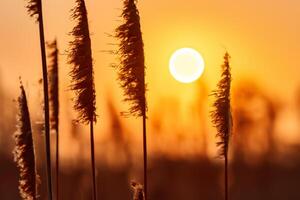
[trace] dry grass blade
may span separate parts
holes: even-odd
[[[35,157],[34,146],[33,142],[31,125],[29,113],[25,91],[21,84],[21,94],[18,99],[19,110],[18,119],[18,129],[14,136],[15,140],[14,159],[17,164],[19,171],[19,189],[22,199],[27,200],[33,200],[37,199],[37,177],[35,165]]]

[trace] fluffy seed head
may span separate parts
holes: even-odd
[[[215,109],[211,112],[212,122],[217,129],[217,135],[216,135],[219,140],[217,143],[217,146],[220,147],[219,152],[219,157],[223,157],[227,156],[228,150],[229,141],[231,132],[232,122],[231,109],[230,100],[231,78],[230,66],[229,61],[230,57],[227,51],[224,57],[224,63],[222,66],[222,72],[221,79],[218,84],[217,86],[217,90],[213,91],[213,95],[216,99],[213,105]]]
[[[15,143],[15,148],[13,152],[14,154],[14,161],[16,162],[19,173],[19,190],[22,200],[35,200],[37,197],[37,178],[35,164],[35,155],[32,134],[30,119],[25,91],[22,85],[20,86],[21,94],[18,99],[18,104],[19,108],[18,119],[17,131],[14,135]]]
[[[119,42],[119,47],[116,53],[118,55],[120,63],[117,65],[115,67],[118,73],[118,79],[122,88],[124,92],[124,101],[130,103],[130,108],[128,112],[124,112],[125,116],[130,114],[137,117],[141,116],[146,115],[147,107],[146,99],[145,95],[146,91],[145,74],[144,47],[141,30],[139,13],[136,4],[136,0],[124,0],[124,6],[121,17],[123,18],[123,22],[115,31],[115,36]]]
[[[40,14],[41,8],[41,0],[26,0],[27,2],[27,6],[26,4],[27,11],[30,16],[31,17],[35,18],[37,22],[38,21],[39,21]]]
[[[73,29],[70,34],[74,39],[70,42],[70,46],[68,58],[68,63],[72,65],[72,69],[70,73],[72,80],[71,88],[75,93],[74,103],[75,102],[74,108],[78,113],[78,121],[86,124],[90,122],[96,122],[96,107],[94,79],[93,64],[90,35],[88,23],[87,12],[84,0],[76,0],[76,5],[72,12],[72,17],[77,23]]]

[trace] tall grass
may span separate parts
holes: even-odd
[[[97,200],[96,173],[95,163],[94,142],[94,128],[93,126],[96,121],[96,106],[95,89],[94,82],[93,61],[92,56],[90,35],[87,14],[86,6],[84,0],[76,0],[76,5],[72,11],[72,19],[76,21],[77,23],[71,32],[74,39],[70,42],[69,59],[69,63],[73,67],[70,74],[72,79],[71,89],[76,93],[74,109],[78,112],[78,121],[84,124],[89,124],[90,126],[91,157],[91,164],[93,184],[93,199]]]
[[[58,200],[59,198],[59,84],[58,63],[58,53],[59,53],[56,40],[52,41],[54,42],[48,44],[48,47],[50,52],[48,56],[48,57],[50,61],[48,68],[49,90],[49,94],[50,116],[50,123],[51,129],[55,131],[56,141],[56,153],[55,157],[56,161],[55,163],[56,169],[56,199]]]
[[[15,141],[14,158],[18,168],[19,172],[19,189],[20,195],[23,200],[33,200],[37,199],[37,176],[35,162],[35,156],[33,140],[32,133],[30,118],[29,113],[25,91],[23,86],[21,83],[20,90],[21,88],[21,93],[18,99],[18,107],[19,107],[17,131],[14,136]]]
[[[230,70],[231,70],[229,62],[230,56],[226,51],[224,58],[224,63],[222,66],[222,72],[221,79],[218,84],[216,89],[213,93],[216,99],[213,105],[214,109],[211,114],[212,118],[212,122],[217,129],[217,135],[216,135],[219,140],[216,145],[219,147],[219,157],[224,159],[224,174],[225,200],[228,200],[229,196],[228,191],[228,156],[229,142],[231,134],[232,126],[231,103],[230,97],[231,83],[231,74]]]
[[[44,103],[44,114],[45,132],[46,154],[46,166],[47,170],[48,190],[48,200],[52,200],[52,189],[51,168],[51,162],[50,141],[50,137],[49,116],[49,107],[48,86],[47,66],[46,57],[45,43],[44,32],[43,14],[42,7],[42,0],[26,0],[27,2],[27,6],[28,13],[30,16],[35,18],[37,23],[39,24],[40,42],[41,55],[42,65],[43,81]]]
[[[144,192],[143,190],[143,186],[141,184],[134,182],[132,182],[131,185],[133,192],[133,200],[144,200],[145,198]]]
[[[124,166],[128,169],[131,167],[132,163],[132,157],[130,149],[130,141],[129,137],[126,137],[125,130],[122,123],[121,119],[119,117],[119,113],[116,106],[113,101],[111,96],[109,94],[109,97],[107,101],[107,106],[110,118],[110,127],[111,131],[110,141],[114,144],[117,149],[115,149],[119,152],[120,151],[125,154],[124,155],[126,159],[126,166]]]
[[[119,114],[115,105],[110,95],[107,101],[107,106],[109,113],[110,118],[111,134],[111,139],[116,145],[120,147],[126,143],[125,138],[125,137],[121,120],[119,118]]]
[[[129,111],[124,113],[126,115],[132,115],[136,117],[142,117],[143,131],[143,151],[144,181],[145,199],[147,200],[148,195],[147,190],[147,150],[146,117],[147,108],[146,97],[145,70],[144,51],[144,47],[140,23],[140,19],[139,12],[136,6],[136,0],[123,0],[123,10],[121,15],[123,19],[123,23],[116,30],[115,36],[119,41],[119,48],[117,52],[119,56],[120,64],[115,66],[117,70],[118,74],[118,79],[122,88],[124,89],[124,101],[129,102],[130,106]]]

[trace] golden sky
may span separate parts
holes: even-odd
[[[300,60],[300,0],[264,0],[260,1],[238,0],[213,0],[208,1],[192,0],[139,0],[138,6],[140,10],[142,30],[144,38],[147,73],[149,109],[157,108],[163,100],[168,102],[169,97],[177,100],[183,109],[182,113],[189,114],[190,105],[195,99],[196,84],[182,84],[172,78],[168,70],[168,64],[170,56],[175,50],[185,47],[195,48],[203,55],[206,65],[205,71],[201,79],[207,82],[209,90],[213,90],[217,82],[225,50],[228,50],[232,57],[232,68],[234,88],[242,79],[251,80],[262,87],[265,91],[288,101],[292,98],[296,89],[300,84],[299,78]],[[18,94],[18,77],[21,75],[32,105],[37,105],[36,93],[38,86],[37,82],[41,75],[41,67],[38,28],[37,24],[27,15],[25,7],[26,3],[22,0],[0,0],[0,61],[1,83],[14,97]],[[121,92],[116,81],[116,73],[109,65],[116,61],[113,56],[102,51],[115,49],[108,44],[116,42],[104,33],[112,34],[119,23],[122,4],[122,0],[102,0],[96,1],[86,0],[92,41],[97,97],[97,104],[101,127],[108,126],[105,116],[105,98],[109,91],[113,91],[114,102],[120,105],[121,99]],[[74,0],[43,0],[46,40],[53,40],[56,36],[60,50],[61,104],[66,105],[71,97],[71,93],[67,91],[69,82],[68,73],[71,67],[66,64],[66,52],[70,38],[68,34],[72,28],[72,23],[70,19],[70,10],[74,5]],[[65,117],[69,111],[64,111]],[[122,109],[127,108],[122,105]]]
[[[272,90],[291,93],[298,81],[298,73],[300,65],[300,37],[300,2],[295,0],[270,0],[258,1],[236,0],[201,1],[197,0],[182,1],[178,0],[140,0],[139,4],[145,47],[146,61],[148,69],[147,77],[152,95],[160,94],[165,95],[172,92],[177,93],[178,88],[187,89],[192,85],[184,85],[173,80],[168,71],[168,60],[173,51],[182,47],[193,47],[203,54],[206,64],[206,69],[203,77],[210,82],[213,86],[219,74],[219,68],[225,48],[229,51],[232,56],[233,75],[236,81],[245,77],[252,78]],[[15,86],[12,80],[17,80],[18,75],[22,75],[25,82],[33,83],[32,78],[38,79],[40,72],[40,62],[38,32],[38,28],[34,21],[27,16],[25,8],[25,1],[15,0],[1,0],[0,5],[0,24],[1,30],[0,61],[1,71],[9,82],[9,87]],[[101,84],[115,85],[112,80],[114,72],[109,66],[113,60],[112,56],[102,52],[113,48],[106,43],[115,42],[104,33],[112,33],[114,28],[118,25],[118,17],[120,13],[121,0],[114,0],[92,1],[86,0],[92,36],[94,58],[97,83]],[[50,0],[44,2],[44,14],[46,34],[46,39],[51,40],[57,37],[62,54],[67,49],[68,33],[72,27],[69,16],[69,10],[74,6],[74,0]],[[65,63],[65,56],[61,56],[61,67],[65,73],[69,70]],[[176,88],[173,90],[166,91],[165,88]]]

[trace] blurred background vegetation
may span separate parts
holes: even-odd
[[[284,102],[279,98],[272,97],[251,81],[243,81],[235,84],[232,97],[233,105],[234,129],[230,152],[230,198],[236,200],[246,200],[250,199],[263,200],[269,199],[276,200],[298,200],[300,196],[298,189],[300,182],[300,142],[294,139],[300,136],[300,93],[295,95],[293,102]],[[209,120],[210,105],[211,99],[205,82],[201,80],[196,84],[195,91],[196,96],[188,108],[184,109],[188,118],[184,117],[180,112],[180,102],[176,99],[169,98],[161,99],[159,104],[149,113],[149,155],[150,159],[149,168],[149,186],[151,199],[178,200],[184,199],[195,200],[222,199],[222,180],[223,172],[222,161],[216,158],[215,145],[215,132]],[[96,151],[98,190],[100,197],[107,200],[124,199],[130,199],[131,192],[130,181],[135,180],[141,182],[142,178],[141,131],[139,125],[128,124],[127,119],[120,118],[120,109],[115,102],[113,95],[109,93],[106,95],[105,114],[105,127],[105,131],[96,131]],[[86,128],[74,122],[71,111],[60,118],[65,118],[61,130],[61,199],[84,200],[88,198],[91,193],[91,175],[89,169],[89,140]],[[0,175],[1,179],[0,188],[0,197],[4,200],[10,200],[19,199],[18,190],[18,172],[13,160],[12,152],[14,145],[12,136],[15,131],[16,117],[16,107],[13,96],[0,85],[0,109],[2,113],[0,123]],[[40,199],[45,199],[46,195],[44,137],[42,127],[42,112],[31,112],[38,169],[41,180],[39,188]],[[41,102],[42,97],[39,93],[34,103],[38,110],[43,106],[35,102]],[[54,135],[52,135],[53,152],[54,157]],[[64,101],[70,101],[67,97]]]

